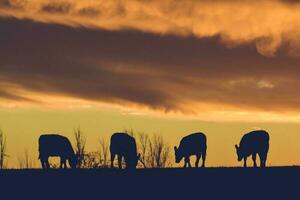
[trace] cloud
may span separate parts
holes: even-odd
[[[92,28],[97,28],[109,30],[123,30],[132,29],[141,31],[154,33],[160,35],[171,34],[184,37],[189,36],[193,36],[200,38],[219,36],[225,45],[231,47],[250,43],[254,43],[258,52],[266,56],[274,56],[280,47],[284,46],[288,47],[288,52],[293,56],[299,56],[300,50],[299,35],[300,37],[300,5],[298,1],[268,0],[255,1],[247,0],[217,0],[213,1],[203,0],[188,1],[166,0],[132,0],[128,1],[124,0],[83,0],[0,0],[0,15],[5,16],[11,16],[22,19],[24,18],[47,23],[56,23],[76,27],[82,26]]]
[[[192,36],[183,38],[170,35],[160,35],[129,30],[125,31],[113,31],[96,29],[76,28],[61,25],[38,23],[26,20],[18,20],[3,17],[0,21],[1,26],[0,49],[0,90],[0,96],[17,102],[16,97],[23,98],[18,101],[37,101],[36,104],[48,103],[48,97],[57,97],[62,96],[80,100],[112,104],[124,107],[138,106],[142,108],[167,112],[173,111],[189,114],[196,114],[206,112],[231,111],[300,112],[300,100],[298,75],[300,71],[298,59],[286,56],[284,49],[280,49],[276,57],[270,58],[260,55],[251,44],[228,48],[220,44],[220,36],[200,39]],[[46,98],[39,98],[44,94]]]

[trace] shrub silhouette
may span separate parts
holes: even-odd
[[[149,143],[149,154],[148,161],[149,165],[153,168],[164,168],[168,165],[168,161],[170,149],[168,145],[165,143],[164,138],[160,135],[155,135],[155,134],[150,138]]]
[[[85,153],[86,139],[83,133],[80,128],[79,126],[77,129],[74,129],[75,145],[75,151],[77,158],[77,166],[75,167],[82,168],[83,168],[84,163],[83,163],[85,159]]]
[[[141,154],[137,155],[137,148],[135,138],[125,133],[114,133],[111,137],[110,145],[111,161],[111,168],[115,167],[114,166],[113,164],[116,154],[118,158],[118,163],[119,169],[122,169],[122,158],[124,157],[127,169],[132,169],[136,168],[140,155]]]
[[[0,130],[0,169],[6,168],[5,167],[5,158],[9,156],[6,153],[6,149],[7,151],[6,147],[7,143],[6,145],[6,137],[1,129]]]
[[[71,168],[76,168],[77,162],[77,157],[74,152],[71,144],[69,140],[65,137],[60,135],[52,134],[48,134],[46,135],[41,135],[39,138],[39,158],[41,162],[43,169],[47,169],[51,167],[50,166],[48,159],[52,156],[56,156],[60,157],[61,161],[60,162],[60,168],[66,168],[66,161],[67,159]]]
[[[260,164],[261,168],[266,166],[267,155],[269,148],[269,135],[266,131],[262,130],[257,130],[248,133],[243,136],[240,142],[240,145],[235,145],[238,161],[240,161],[244,158],[244,167],[247,167],[247,157],[251,155],[252,155],[253,163],[254,167],[256,167],[257,166],[256,161],[256,155],[258,154],[260,158]]]
[[[176,146],[174,147],[175,155],[175,159],[176,163],[179,163],[184,157],[184,163],[185,161],[184,167],[191,167],[190,158],[190,156],[195,155],[196,157],[195,167],[198,167],[200,159],[202,155],[202,167],[205,167],[206,153],[207,147],[206,140],[207,142],[206,136],[202,133],[194,133],[187,136],[186,136],[181,139],[180,144],[178,148]]]
[[[30,155],[29,151],[28,149],[24,149],[23,155],[19,157],[18,156],[18,160],[19,168],[22,169],[30,169],[34,167],[34,161]]]
[[[165,141],[162,135],[160,135],[154,134],[150,136],[149,134],[142,132],[138,132],[137,136],[138,140],[138,147],[140,154],[140,158],[139,160],[142,165],[141,166],[141,167],[146,168],[164,168],[170,166],[171,166],[169,162],[170,147],[169,146]],[[136,135],[131,129],[131,135]]]

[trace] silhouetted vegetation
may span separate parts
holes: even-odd
[[[149,156],[148,161],[151,167],[154,168],[165,168],[168,164],[168,160],[170,151],[170,147],[166,143],[161,135],[153,135],[151,139],[149,141]]]
[[[18,164],[20,169],[30,169],[34,167],[34,161],[31,157],[28,149],[24,149],[23,155],[18,158]]]
[[[77,129],[74,129],[75,143],[75,153],[77,157],[77,168],[83,168],[84,166],[85,155],[85,151],[86,139],[81,130],[79,126]]]
[[[6,164],[6,157],[8,156],[6,152],[6,145],[7,145],[6,141],[6,137],[1,128],[0,130],[0,169],[1,169],[5,168]]]
[[[163,137],[160,135],[153,134],[155,135],[150,136],[146,133],[141,132],[137,134],[138,142],[138,151],[140,154],[140,161],[142,165],[142,167],[147,168],[162,168],[170,166],[169,158],[170,156],[170,149],[169,145],[165,142]]]
[[[81,164],[81,168],[89,169],[93,169],[102,168],[101,158],[100,151],[95,151],[97,152],[90,152],[85,154],[84,157],[84,158]]]
[[[150,167],[148,165],[148,151],[149,139],[149,135],[145,133],[142,132],[138,134],[138,139],[139,143],[138,148],[141,156],[140,157],[140,161],[142,164],[144,168]]]
[[[109,146],[108,142],[105,138],[101,137],[103,138],[100,138],[99,142],[100,146],[99,154],[100,158],[100,163],[101,167],[108,167],[109,165]]]

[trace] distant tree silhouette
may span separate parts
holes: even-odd
[[[6,145],[7,145],[6,141],[6,137],[3,132],[1,128],[0,131],[0,169],[6,168],[5,167],[5,159],[8,155],[6,153]]]
[[[100,168],[102,167],[101,163],[101,159],[100,156],[99,151],[95,151],[97,152],[90,152],[85,154],[84,159],[82,163],[81,168],[92,169]]]
[[[139,144],[138,146],[141,157],[140,155],[140,161],[142,164],[144,168],[145,168],[149,167],[147,165],[148,155],[149,139],[149,135],[145,133],[141,132],[138,134],[138,138]]]
[[[151,167],[154,168],[165,168],[168,164],[168,160],[170,151],[170,147],[166,144],[162,136],[160,135],[153,135],[151,139],[150,141],[149,139],[149,154],[148,161]]]
[[[18,159],[19,168],[22,169],[30,169],[34,167],[34,162],[32,158],[30,156],[29,151],[28,149],[24,149],[23,155],[20,157]]]
[[[108,167],[109,165],[109,146],[108,142],[105,138],[101,137],[103,138],[100,138],[99,142],[100,146],[99,152],[100,160],[101,167]]]
[[[170,147],[164,140],[163,136],[161,135],[154,134],[151,136],[148,134],[143,132],[139,132],[137,133],[138,143],[138,150],[140,153],[140,163],[143,165],[139,167],[148,168],[163,168],[171,166],[169,161],[170,153]],[[133,135],[137,135],[134,132]]]
[[[75,145],[75,153],[77,157],[77,167],[82,169],[83,165],[85,154],[86,139],[79,126],[77,129],[74,129]]]

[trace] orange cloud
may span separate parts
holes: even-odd
[[[172,34],[184,36],[189,35],[193,35],[200,38],[220,35],[224,43],[230,46],[245,44],[252,42],[256,44],[257,51],[266,56],[273,56],[276,52],[283,44],[287,44],[289,53],[294,56],[298,56],[300,49],[299,37],[300,35],[300,6],[296,3],[287,3],[283,1],[275,0],[271,1],[267,0],[256,1],[242,0],[220,0],[214,1],[200,0],[196,1],[158,0],[113,0],[109,1],[103,0],[29,0],[2,0],[0,4],[0,15],[5,16],[13,16],[19,18],[27,18],[41,22],[52,23],[58,23],[73,26],[83,26],[93,28],[98,28],[111,30],[132,29],[159,34]]]

